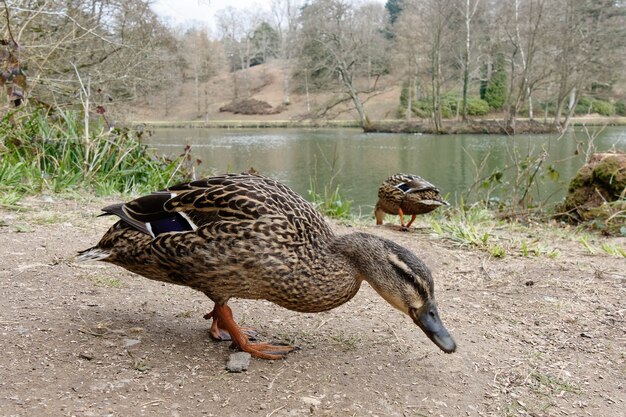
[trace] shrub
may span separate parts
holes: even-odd
[[[592,112],[593,105],[592,104],[592,100],[586,97],[580,97],[577,104],[576,105],[575,114],[580,115],[586,115]]]
[[[432,99],[424,98],[413,102],[412,109],[413,113],[417,116],[423,118],[427,118],[431,117],[433,110],[432,103]]]
[[[450,118],[454,116],[456,105],[456,98],[448,95],[440,96],[440,102],[441,112],[442,118]],[[424,111],[428,110],[428,116],[426,117],[431,117],[434,110],[431,96],[419,101],[418,104],[419,108]]]
[[[408,93],[409,93],[408,89],[409,83],[405,81],[402,84],[400,96],[400,103],[401,107],[406,108],[408,104]]]
[[[626,102],[622,100],[619,101],[615,103],[615,113],[620,116],[626,116]]]
[[[467,105],[467,109],[468,115],[473,116],[482,116],[488,114],[490,109],[489,105],[486,101],[481,99],[477,97],[468,97]],[[463,109],[462,108],[458,110],[460,111]],[[462,102],[459,104],[462,106]],[[456,111],[456,109],[453,110]],[[456,107],[456,102],[455,105]]]
[[[611,103],[606,101],[600,100],[592,100],[592,112],[597,113],[604,116],[611,116],[615,114],[615,106]]]
[[[59,192],[75,189],[88,189],[99,194],[148,192],[163,188],[173,182],[183,180],[183,159],[172,161],[156,155],[140,142],[135,132],[124,128],[107,131],[95,127],[88,141],[84,136],[82,119],[78,113],[62,113],[53,119],[40,111],[11,120],[5,119],[0,123],[0,134],[5,137],[0,162],[0,193],[14,193],[19,195],[44,191]]]
[[[586,115],[591,113],[595,113],[599,114],[603,116],[611,116],[616,114],[616,106],[611,103],[607,101],[596,99],[591,99],[587,97],[581,97],[578,102],[576,108],[575,113],[578,115]]]

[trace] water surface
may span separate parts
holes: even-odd
[[[401,172],[417,174],[438,186],[453,204],[463,198],[472,202],[476,196],[475,182],[495,170],[505,170],[504,180],[510,184],[501,189],[505,198],[513,193],[517,170],[505,168],[547,151],[548,156],[542,167],[552,165],[561,176],[557,182],[542,177],[532,189],[537,201],[548,199],[554,201],[563,198],[569,180],[582,165],[590,136],[594,136],[594,131],[574,130],[559,138],[557,134],[543,135],[520,135],[513,137],[501,135],[440,135],[367,133],[354,129],[261,129],[255,130],[233,129],[177,129],[158,129],[145,142],[164,154],[172,156],[181,154],[186,144],[191,145],[193,157],[201,159],[200,169],[203,175],[244,171],[253,166],[258,172],[282,181],[307,198],[312,180],[320,188],[332,180],[346,197],[353,200],[353,212],[368,213],[372,211],[380,183],[391,174]],[[608,127],[601,131],[593,141],[596,149],[602,151],[615,147],[626,151],[626,127]],[[481,170],[477,168],[484,160],[484,166]]]

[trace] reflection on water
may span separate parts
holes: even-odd
[[[588,143],[588,135],[581,131],[570,132],[561,138],[556,135],[522,135],[513,137],[492,135],[365,134],[358,130],[344,129],[315,130],[299,129],[225,130],[207,129],[158,129],[146,142],[164,154],[175,155],[182,153],[185,144],[191,144],[193,157],[203,160],[201,167],[203,175],[244,171],[252,167],[261,173],[284,182],[306,197],[312,178],[322,187],[333,177],[343,194],[353,201],[354,210],[368,213],[373,211],[378,185],[392,173],[403,172],[417,174],[437,185],[453,204],[461,198],[471,201],[473,197],[468,191],[476,181],[477,167],[484,163],[483,174],[487,175],[497,169],[503,170],[518,158],[525,159],[527,155],[538,155],[545,150],[549,156],[545,164],[554,165],[561,178],[558,184],[545,179],[542,186],[533,190],[540,200],[554,193],[554,198],[563,198],[569,180],[581,166]],[[626,127],[609,127],[602,131],[593,142],[600,152],[611,148],[626,149]],[[515,170],[508,169],[505,178],[512,182],[515,177]]]

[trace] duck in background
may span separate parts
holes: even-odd
[[[441,206],[450,206],[441,196],[439,189],[429,182],[416,175],[398,173],[393,175],[383,182],[378,191],[378,200],[375,206],[376,225],[382,225],[385,214],[399,215],[401,224],[403,229],[408,229],[415,219],[417,214],[424,214],[432,211]],[[411,215],[410,221],[406,224],[404,220],[404,215]]]

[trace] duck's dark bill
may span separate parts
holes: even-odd
[[[442,350],[447,353],[453,353],[456,349],[456,344],[441,321],[436,306],[429,302],[420,309],[413,309],[409,312],[414,321],[435,344]]]

